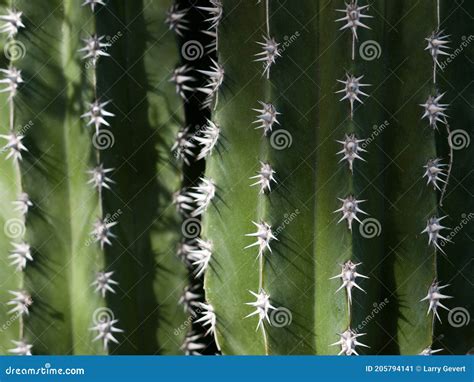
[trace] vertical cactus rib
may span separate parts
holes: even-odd
[[[91,344],[90,318],[98,303],[89,285],[94,269],[94,248],[87,246],[89,235],[85,227],[91,226],[95,208],[92,195],[88,189],[86,173],[91,144],[90,139],[80,127],[80,109],[82,101],[81,72],[77,51],[80,47],[78,30],[71,31],[74,25],[84,25],[88,19],[80,10],[80,3],[73,10],[70,2],[50,3],[54,13],[40,5],[26,1],[15,1],[15,7],[23,13],[24,33],[19,33],[16,46],[25,57],[15,61],[24,81],[15,98],[15,125],[24,137],[23,141],[29,152],[24,151],[21,172],[29,175],[22,178],[25,195],[16,196],[18,205],[25,213],[28,208],[27,234],[30,254],[33,259],[25,269],[24,286],[34,303],[29,310],[29,318],[23,323],[25,343],[19,343],[16,352],[30,352],[42,354],[97,353],[99,348]],[[42,21],[51,16],[46,25]],[[28,247],[21,248],[24,254]],[[73,18],[78,24],[71,23]]]
[[[111,0],[97,14],[97,34],[111,37],[109,53],[114,59],[98,61],[98,91],[107,99],[114,99],[109,108],[116,116],[113,127],[114,145],[102,152],[103,161],[114,169],[114,192],[104,194],[104,204],[112,215],[120,211],[119,222],[115,231],[117,245],[106,248],[106,263],[115,269],[114,279],[120,283],[120,290],[107,298],[108,305],[120,319],[121,328],[125,331],[125,340],[115,347],[113,351],[123,354],[154,354],[158,352],[168,354],[178,354],[186,332],[180,329],[187,321],[187,317],[178,303],[187,280],[186,269],[175,254],[183,228],[173,202],[173,192],[178,189],[183,176],[170,152],[175,136],[183,123],[183,100],[175,91],[176,84],[168,81],[179,61],[179,56],[174,32],[166,22],[167,12],[173,5],[173,1],[158,2],[151,0],[128,2]]]
[[[426,301],[419,301],[426,296],[431,285],[436,278],[436,248],[432,242],[428,245],[427,235],[421,231],[431,230],[429,219],[437,215],[437,199],[431,187],[427,187],[422,177],[422,170],[428,159],[436,157],[435,136],[436,132],[428,122],[420,119],[421,115],[417,100],[427,99],[432,90],[432,58],[424,50],[425,37],[429,35],[436,20],[436,2],[417,3],[408,13],[407,4],[387,4],[387,20],[400,20],[400,14],[406,14],[404,20],[398,24],[397,31],[393,30],[388,33],[388,42],[394,45],[388,53],[393,69],[399,78],[411,78],[403,83],[393,75],[387,82],[387,89],[395,101],[389,106],[396,125],[394,129],[385,130],[386,152],[393,162],[385,173],[386,189],[387,196],[392,204],[385,218],[385,226],[393,227],[386,239],[387,263],[393,262],[393,273],[389,272],[384,273],[391,303],[386,311],[386,320],[397,327],[397,338],[386,347],[389,351],[404,354],[418,354],[432,343],[433,320],[427,314],[428,307]],[[425,18],[430,15],[431,24],[417,23],[420,18]],[[410,45],[409,41],[417,41],[415,49]],[[395,323],[388,316],[397,317]],[[433,239],[431,232],[428,238]],[[397,187],[393,187],[395,179]]]
[[[472,250],[472,240],[474,229],[472,222],[474,206],[472,191],[474,187],[474,175],[472,171],[472,160],[474,153],[473,137],[471,128],[474,117],[471,101],[474,95],[472,86],[466,86],[466,79],[472,77],[472,62],[473,56],[472,37],[469,22],[459,22],[467,15],[474,15],[474,5],[471,1],[458,4],[447,1],[440,1],[440,29],[449,36],[449,49],[445,49],[450,55],[440,55],[437,72],[437,85],[446,92],[446,98],[450,100],[448,127],[451,129],[447,140],[442,128],[436,136],[438,157],[446,164],[449,160],[452,166],[448,189],[440,197],[440,216],[447,216],[443,225],[449,225],[452,229],[443,233],[447,240],[439,240],[442,251],[437,257],[437,277],[444,284],[449,284],[444,294],[451,295],[453,299],[441,301],[451,310],[448,314],[442,314],[442,324],[435,324],[433,349],[443,349],[443,354],[467,354],[472,351],[474,337],[472,326],[474,292],[468,276],[474,272],[474,264],[469,254]],[[462,53],[457,54],[461,49]]]

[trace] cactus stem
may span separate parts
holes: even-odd
[[[353,354],[359,355],[355,349],[357,345],[368,348],[370,347],[356,340],[358,339],[356,338],[366,335],[366,333],[357,333],[349,327],[344,333],[338,333],[340,340],[330,345],[330,346],[334,346],[341,345],[341,350],[338,355],[344,354],[349,356]]]
[[[14,9],[7,10],[7,15],[1,15],[0,20],[4,22],[4,24],[0,26],[0,33],[7,33],[9,38],[14,38],[18,32],[19,28],[26,28],[22,21],[22,12],[18,12]]]
[[[429,301],[429,305],[427,315],[432,311],[434,316],[438,319],[440,323],[442,322],[440,318],[438,313],[437,308],[440,307],[450,312],[450,309],[443,305],[439,300],[452,298],[452,296],[443,295],[440,290],[450,285],[440,286],[438,282],[435,279],[429,288],[428,293],[424,298],[419,301]]]

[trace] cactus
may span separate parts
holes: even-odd
[[[212,122],[220,128],[225,139],[216,143],[220,153],[209,154],[206,174],[218,191],[204,214],[203,239],[213,244],[205,281],[206,298],[216,315],[215,332],[224,354],[417,354],[440,348],[461,353],[469,351],[469,339],[459,341],[459,328],[455,345],[442,334],[452,331],[442,307],[470,309],[466,293],[452,293],[452,269],[446,273],[440,269],[455,257],[461,267],[470,268],[465,254],[456,253],[447,239],[447,226],[455,225],[462,213],[468,215],[471,202],[447,214],[448,198],[441,204],[443,193],[456,200],[453,179],[441,163],[450,162],[453,169],[463,165],[447,155],[449,125],[464,126],[467,110],[452,116],[448,111],[448,93],[440,100],[445,73],[438,66],[443,54],[427,47],[434,29],[442,51],[447,51],[444,34],[450,34],[452,20],[437,20],[450,12],[450,5],[428,0],[413,7],[406,2],[374,1],[370,6],[361,2],[282,2],[270,1],[239,3],[223,1],[224,26],[219,29],[219,63],[226,74]],[[457,182],[469,186],[470,177]],[[427,167],[430,159],[439,165]]]
[[[0,35],[5,54],[0,61],[0,138],[3,142],[0,158],[0,257],[0,354],[8,354],[368,354],[461,354],[470,352],[473,338],[469,326],[472,296],[470,251],[472,247],[472,148],[468,127],[472,120],[468,101],[473,95],[468,83],[471,34],[466,38],[466,14],[474,11],[471,4],[454,5],[445,0],[427,0],[414,5],[406,1],[328,1],[138,0],[53,0],[47,4],[22,0],[0,2]]]

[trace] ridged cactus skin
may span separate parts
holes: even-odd
[[[59,354],[248,355],[468,354],[473,352],[474,335],[472,330],[474,207],[472,71],[474,37],[468,27],[474,8],[472,2],[360,0],[0,0],[0,113],[0,354]]]
[[[472,288],[467,285],[472,269],[469,254],[472,223],[468,224],[452,239],[457,244],[443,243],[440,251],[428,243],[427,220],[434,216],[443,217],[442,226],[453,227],[472,211],[472,173],[463,167],[472,162],[472,145],[454,152],[452,171],[444,202],[440,205],[440,194],[423,176],[428,158],[440,158],[449,163],[448,133],[443,123],[434,130],[423,116],[423,105],[430,95],[446,92],[450,130],[462,129],[468,136],[473,113],[467,101],[473,90],[462,85],[470,75],[466,73],[472,46],[457,58],[458,72],[454,66],[437,71],[437,83],[433,85],[433,58],[426,49],[427,39],[437,27],[437,0],[418,3],[375,1],[368,7],[360,1],[361,12],[373,17],[360,19],[371,29],[359,27],[352,61],[353,36],[350,29],[338,30],[345,22],[334,22],[345,15],[334,10],[347,7],[342,1],[245,2],[223,1],[224,16],[219,29],[219,61],[226,72],[213,119],[222,129],[221,149],[209,156],[206,174],[217,186],[216,196],[204,216],[204,238],[213,242],[213,253],[205,279],[206,298],[214,308],[217,320],[217,339],[224,354],[338,354],[341,350],[339,334],[351,328],[362,335],[355,340],[370,347],[356,346],[356,351],[365,354],[419,354],[429,347],[459,354],[468,353],[472,346],[472,334],[469,330],[469,319],[461,328],[451,324],[456,307],[472,313]],[[454,5],[440,1],[441,27],[455,46],[467,34],[467,24],[454,21]],[[346,220],[339,222],[341,201],[351,195],[361,201],[359,219],[376,219],[375,234],[354,219],[350,232]],[[262,50],[262,35],[267,36],[267,17],[271,36],[280,44],[280,55],[271,66],[269,80],[263,73],[263,62],[254,62]],[[352,305],[348,304],[345,288],[335,293],[342,283],[341,278],[331,279],[341,273],[341,264],[349,260],[358,265],[357,272],[370,278],[357,277],[356,282],[364,291],[352,288]],[[438,300],[453,310],[452,316],[438,306],[442,324],[428,312],[429,300],[421,301],[436,278],[442,286],[450,284],[440,292],[453,298]],[[339,163],[345,134],[355,134],[357,138],[366,140],[361,160],[355,159],[352,175],[346,160]],[[346,73],[362,78],[359,83],[372,85],[360,88],[368,97],[360,95],[363,105],[356,101],[352,120],[348,99],[341,101]],[[272,104],[280,114],[267,137],[254,123],[261,108],[259,101]],[[260,195],[258,187],[250,187],[261,166],[260,161],[268,162],[276,173],[271,191]],[[274,237],[257,261],[258,246],[244,249],[258,239],[247,235],[259,230],[252,222],[270,224]],[[255,295],[261,287],[270,298],[269,318],[256,330],[259,315],[244,318],[255,310]],[[380,56],[364,60],[361,44],[370,40],[377,42]],[[287,315],[287,322],[278,321],[278,314]]]
[[[11,202],[19,198],[20,182],[34,204],[26,216],[25,238],[31,246],[34,261],[28,263],[23,272],[15,272],[8,257],[13,241],[1,231],[1,297],[0,321],[10,326],[0,335],[0,353],[7,354],[14,346],[12,340],[19,341],[20,321],[7,312],[12,308],[5,303],[12,298],[8,291],[23,287],[31,293],[33,301],[29,314],[23,316],[23,336],[33,347],[32,354],[179,354],[185,332],[174,334],[176,326],[188,319],[177,302],[187,281],[187,271],[175,255],[180,233],[178,216],[172,202],[172,192],[178,188],[182,177],[169,149],[184,119],[183,104],[169,80],[172,70],[181,61],[176,38],[164,22],[171,1],[107,1],[106,6],[97,5],[94,12],[79,1],[29,2],[15,1],[15,8],[23,12],[24,27],[15,38],[25,47],[25,56],[12,64],[21,69],[24,81],[14,99],[16,129],[27,125],[24,142],[28,149],[18,167],[11,159],[5,160],[5,149],[0,162],[2,228],[9,219],[18,218]],[[97,81],[96,96],[104,102],[112,100],[105,108],[116,116],[107,118],[110,133],[98,146],[111,137],[113,145],[100,151],[93,145],[94,125],[86,127],[88,121],[81,117],[94,99],[94,70]],[[95,166],[98,150],[105,167],[115,169],[106,175],[113,179],[111,190],[103,189],[101,213],[97,191],[88,182],[91,176],[86,172]],[[111,45],[94,69],[90,59],[83,60],[84,39],[96,33]],[[115,236],[102,250],[91,234],[95,220],[105,214],[118,223],[110,229]],[[122,331],[113,334],[119,343],[110,342],[106,350],[101,339],[94,341],[98,331],[91,330],[101,318],[113,315],[119,321],[114,325]],[[112,277],[118,284],[103,299],[92,285],[98,271],[115,271]],[[8,130],[8,93],[2,93],[2,135]],[[13,7],[11,2],[2,2],[2,14]],[[2,68],[10,64],[2,55]]]

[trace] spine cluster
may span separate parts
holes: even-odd
[[[245,247],[245,249],[256,247],[258,250],[257,254],[259,275],[258,288],[256,292],[249,290],[249,292],[256,300],[245,304],[255,309],[244,318],[255,316],[259,317],[256,330],[261,329],[263,335],[265,350],[268,354],[268,340],[265,328],[265,321],[271,326],[270,311],[279,309],[271,304],[270,294],[264,288],[264,272],[265,256],[272,253],[271,242],[278,239],[273,232],[270,224],[263,219],[259,221],[253,221],[256,231],[245,236],[256,238],[256,241]],[[270,70],[275,63],[277,58],[282,57],[279,49],[279,45],[271,34],[270,25],[270,0],[264,0],[265,14],[265,33],[262,38],[264,42],[257,42],[261,51],[255,55],[255,62],[263,64],[263,69],[262,76],[265,76],[267,82],[270,80]],[[275,127],[281,123],[277,119],[280,114],[270,100],[257,100],[260,107],[252,110],[257,113],[255,122],[256,126],[255,129],[261,129],[263,134],[262,139],[266,139],[272,132]],[[276,172],[269,162],[260,160],[259,169],[256,175],[249,178],[254,182],[249,187],[259,187],[258,198],[266,198],[272,190],[272,184],[277,183],[276,178]]]
[[[111,45],[104,41],[105,37],[94,34],[84,39],[84,47],[78,51],[83,54],[82,58],[91,64],[92,75],[93,101],[88,104],[87,110],[81,117],[87,122],[87,126],[94,128],[94,142],[98,139],[103,132],[110,124],[107,119],[115,115],[105,109],[111,102],[111,100],[104,101],[98,94],[97,83],[97,65],[100,58],[110,56],[106,51]],[[108,215],[104,214],[103,197],[103,190],[110,189],[114,182],[109,176],[115,169],[107,168],[102,161],[100,148],[95,147],[94,157],[95,165],[88,173],[90,177],[88,182],[98,192],[98,218],[94,223],[91,235],[103,252],[105,245],[112,245],[111,241],[115,236],[112,231],[112,227],[116,225],[117,221],[109,221]],[[124,331],[116,327],[118,320],[114,318],[113,313],[99,315],[95,312],[92,320],[93,324],[91,331],[95,332],[94,341],[101,340],[105,351],[109,351],[109,342],[119,343],[115,335]],[[119,284],[113,278],[114,271],[108,270],[99,270],[90,286],[104,299],[108,293],[115,293],[115,287]],[[82,5],[91,7],[93,13],[97,5],[106,6],[101,0],[88,0]],[[102,262],[97,258],[97,265],[102,267]]]

